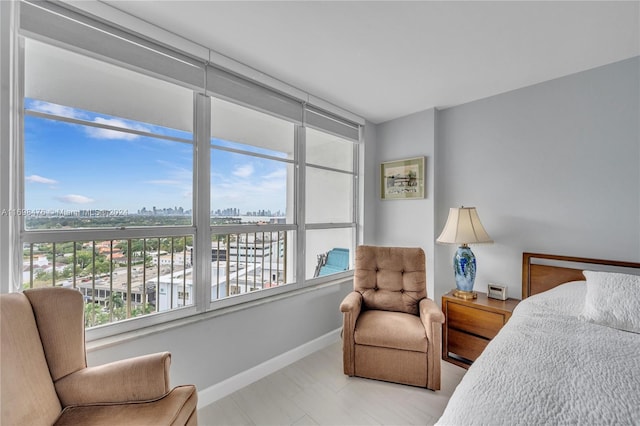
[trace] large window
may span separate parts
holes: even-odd
[[[26,229],[50,229],[58,226],[70,228],[164,225],[191,225],[192,203],[193,147],[190,134],[144,123],[27,98],[25,102],[25,142],[24,146],[25,184],[25,209],[34,213],[25,217]],[[180,134],[171,138],[166,136]]]
[[[293,200],[295,128],[294,123],[220,99],[212,98],[211,135],[211,225],[226,224],[228,218],[235,219],[232,223],[294,223],[294,204]]]
[[[16,178],[20,192],[18,214],[22,248],[22,287],[62,286],[76,288],[84,295],[86,326],[100,336],[285,292],[338,277],[349,277],[356,242],[358,126],[308,107],[305,103],[223,71],[138,39],[127,45],[125,32],[109,37],[107,26],[92,32],[89,17],[64,21],[65,11],[47,3],[44,8],[26,4],[21,12],[31,17],[22,23],[41,37],[21,39],[24,76],[21,144]],[[62,20],[57,26],[38,25],[38,21]],[[46,7],[62,13],[47,14]]]
[[[354,193],[356,186],[355,160],[356,156],[356,144],[343,138],[307,127],[306,136],[306,207],[305,211],[307,232],[306,245],[306,277],[311,278],[329,275],[351,269],[353,258],[353,252],[350,248],[354,245],[356,227]]]
[[[194,305],[192,276],[194,143],[192,132],[193,94],[190,90],[33,40],[25,40],[25,73],[23,174],[24,216],[23,287],[64,286],[76,288],[84,295],[86,304],[86,325],[90,327],[156,312]]]
[[[296,247],[295,216],[295,172],[295,125],[289,121],[214,97],[211,104],[211,118],[210,219],[212,234],[212,283],[211,300],[258,291],[295,283]]]
[[[27,39],[25,51],[24,186],[24,206],[30,214],[25,219],[26,228],[50,229],[56,226],[71,228],[160,225],[191,225],[193,197],[193,138],[192,134],[193,96],[192,91],[81,55]]]

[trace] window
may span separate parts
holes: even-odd
[[[306,101],[267,88],[210,65],[70,11],[56,3],[24,3],[21,8],[23,34],[37,34],[33,39],[21,35],[24,92],[19,166],[17,170],[22,251],[22,287],[65,286],[78,289],[84,297],[86,325],[89,339],[289,291],[349,273],[357,238],[356,223],[359,126],[311,107]]]
[[[193,244],[193,194],[194,146],[190,119],[183,117],[193,115],[192,91],[90,58],[28,39],[25,44],[24,152],[24,217],[23,288],[53,285],[75,287],[84,294],[86,305],[86,325],[90,327],[184,306],[193,306],[192,292],[191,259],[187,254]],[[183,111],[178,118],[173,115],[177,110]]]
[[[159,225],[191,225],[192,206],[193,146],[192,125],[193,95],[190,90],[42,43],[27,40],[25,51],[24,186],[24,207],[30,212],[25,221],[26,228],[50,229],[56,226],[76,228]]]
[[[238,223],[294,223],[293,204],[294,124],[285,120],[222,100],[213,97],[212,102],[211,133],[211,225],[225,224],[219,218],[235,218]]]
[[[188,134],[168,139],[168,135],[182,132],[120,118],[27,98],[25,102],[25,207],[31,214],[25,217],[26,229],[51,229],[55,227],[80,228],[162,225],[191,225],[192,201],[193,146]],[[130,129],[142,130],[147,134],[132,133]]]
[[[307,226],[306,251],[306,278],[314,278],[346,271],[352,268],[353,249],[356,240],[355,229],[355,213],[354,194],[356,186],[356,178],[354,161],[356,149],[355,143],[337,136],[310,128],[306,129],[306,222]]]
[[[268,289],[282,285],[295,283],[295,246],[296,242],[295,221],[295,124],[289,121],[217,98],[212,98],[211,111],[211,198],[210,218],[212,237],[212,300]],[[252,226],[252,230],[246,230],[246,226]]]

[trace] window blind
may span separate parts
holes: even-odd
[[[242,78],[224,70],[211,66],[207,66],[207,94],[215,95],[238,102],[247,106],[261,110],[289,120],[299,124],[302,123],[303,112],[301,101],[293,99],[250,81]]]
[[[24,87],[26,97],[67,107],[109,115],[184,131],[191,132],[193,125],[193,91],[177,85],[63,49],[33,40],[28,38],[25,42],[25,64]],[[70,109],[65,115],[74,114]]]
[[[309,103],[310,94],[306,99],[296,99],[215,65],[211,65],[169,47],[162,45],[95,18],[77,12],[57,3],[27,0],[20,3],[20,33],[24,36],[51,43],[135,70],[144,72],[168,81],[202,92],[239,103],[246,106],[284,118],[298,124],[304,123],[309,126],[355,141],[359,141],[359,125]]]
[[[306,108],[305,121],[306,125],[339,136],[355,141],[359,141],[359,126],[356,124],[342,119],[332,114],[313,107],[314,106],[307,106]]]
[[[103,58],[107,58],[119,64],[124,64],[150,72],[157,76],[201,90],[204,85],[205,71],[205,64],[196,60],[127,32],[49,2],[21,2],[20,7],[20,34],[47,41],[53,41],[66,47]]]

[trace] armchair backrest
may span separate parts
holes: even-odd
[[[402,312],[419,315],[419,301],[427,296],[426,287],[426,259],[424,251],[420,248],[390,247],[367,246],[364,245],[357,247],[355,260],[354,289],[363,295],[363,304],[366,309],[373,309]]]
[[[23,291],[31,304],[44,351],[51,376],[54,382],[76,371],[86,368],[85,334],[84,325],[84,310],[83,295],[78,291],[70,288],[49,287],[27,290]]]
[[[2,351],[0,355],[0,396],[1,410],[0,425],[36,424],[53,424],[59,415],[62,408],[54,387],[36,323],[32,307],[27,297],[22,293],[0,294],[0,330]]]

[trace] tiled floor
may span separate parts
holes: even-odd
[[[437,420],[443,411],[453,391],[467,370],[442,361],[442,390],[435,392],[420,388],[345,376],[342,371],[341,342],[336,342],[328,347],[312,354],[242,389],[199,410],[199,425],[421,425],[431,425]]]

